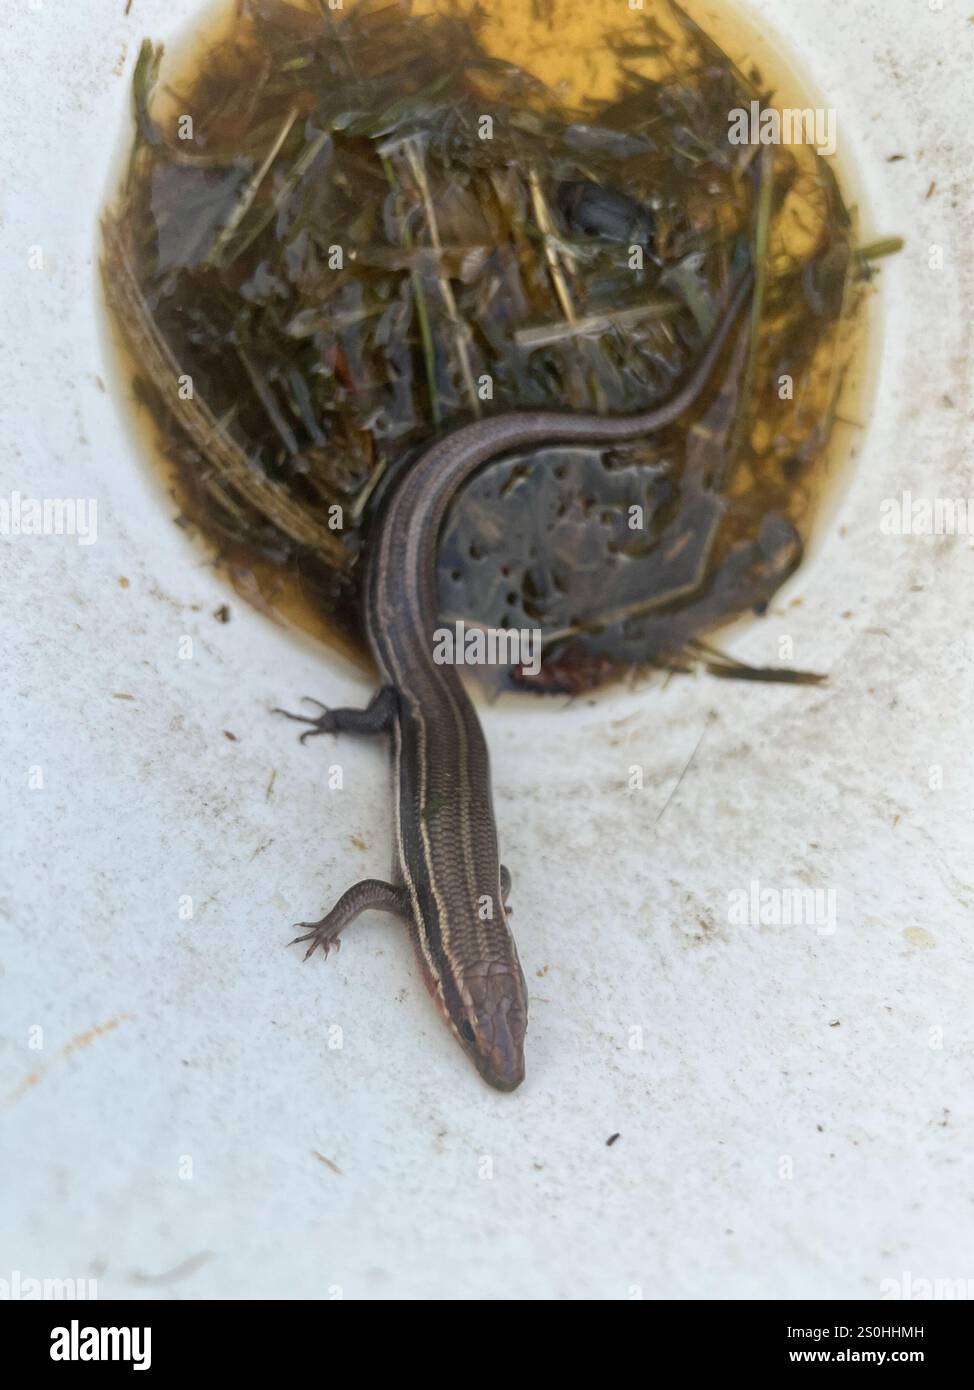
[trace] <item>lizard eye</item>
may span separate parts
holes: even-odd
[[[459,1024],[459,1032],[462,1038],[469,1043],[473,1043],[475,1039],[474,1031],[469,1021],[465,1019]]]

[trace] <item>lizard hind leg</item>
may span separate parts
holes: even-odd
[[[395,692],[391,686],[384,686],[379,689],[366,709],[344,708],[330,709],[312,697],[304,697],[305,702],[318,706],[321,713],[313,717],[295,713],[276,707],[272,712],[280,714],[289,719],[309,725],[299,737],[303,744],[308,738],[326,733],[344,733],[370,735],[390,732],[397,708]]]
[[[405,889],[377,879],[365,879],[354,885],[343,894],[331,910],[317,923],[297,923],[298,929],[308,929],[288,944],[309,943],[304,959],[308,959],[318,947],[322,947],[325,958],[333,945],[337,951],[340,947],[340,933],[365,910],[378,910],[408,918],[410,910],[409,895]]]

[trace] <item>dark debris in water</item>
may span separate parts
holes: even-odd
[[[605,36],[619,63],[619,90],[611,104],[569,106],[522,69],[486,50],[478,11],[411,17],[408,5],[366,0],[343,11],[248,0],[230,32],[168,100],[158,85],[160,49],[144,44],[134,76],[135,145],[117,213],[106,224],[106,286],[173,465],[181,508],[275,611],[283,585],[350,642],[360,641],[361,552],[382,489],[431,434],[482,414],[540,406],[629,413],[664,398],[700,353],[739,268],[757,263],[763,313],[747,359],[697,417],[655,439],[609,450],[549,448],[492,463],[469,485],[450,516],[443,541],[439,578],[445,611],[488,625],[543,628],[546,659],[537,688],[585,689],[628,667],[685,653],[696,637],[739,613],[764,606],[801,560],[838,397],[855,264],[850,220],[829,167],[807,150],[778,149],[762,158],[727,141],[727,111],[757,95],[755,88],[677,8],[646,15],[639,43],[628,20]],[[191,375],[199,408],[173,409],[174,368]],[[134,281],[121,290],[116,271],[128,261]],[[192,139],[180,139],[179,115],[192,117]],[[788,400],[779,393],[783,374],[795,383]],[[697,429],[717,409],[719,429]]]

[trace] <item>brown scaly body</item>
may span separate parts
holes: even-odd
[[[637,438],[673,423],[691,407],[706,385],[729,335],[751,294],[750,272],[738,287],[713,338],[685,384],[662,406],[622,418],[554,412],[517,412],[470,423],[432,443],[405,474],[386,503],[369,554],[365,599],[367,634],[384,682],[368,710],[328,710],[304,721],[311,726],[302,737],[325,732],[392,733],[396,794],[397,884],[366,880],[348,891],[325,918],[299,939],[328,949],[348,923],[366,907],[395,912],[409,924],[425,979],[457,1038],[489,1085],[511,1091],[523,1080],[528,1003],[525,983],[506,913],[508,878],[500,863],[491,797],[488,755],[479,720],[454,667],[434,661],[434,632],[437,627],[436,552],[441,525],[452,498],[475,470],[502,452],[559,441],[594,444]]]

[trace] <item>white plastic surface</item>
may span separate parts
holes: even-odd
[[[406,936],[388,917],[363,918],[327,965],[285,950],[293,921],[318,914],[356,877],[387,872],[391,849],[386,757],[382,748],[321,740],[304,748],[268,708],[307,693],[336,704],[368,694],[352,675],[239,603],[175,526],[123,422],[96,312],[96,224],[141,36],[166,37],[196,9],[191,0],[40,4],[9,0],[2,12],[0,495],[97,498],[99,539],[0,537],[4,828],[0,888],[0,1125],[3,1159],[0,1277],[97,1277],[100,1295],[563,1298],[879,1296],[884,1280],[974,1278],[974,1021],[971,704],[972,540],[881,535],[880,501],[900,495],[971,496],[972,147],[968,118],[974,27],[960,5],[936,12],[910,0],[764,0],[753,7],[831,98],[862,168],[868,232],[906,234],[907,251],[882,266],[884,357],[875,406],[836,525],[766,619],[733,639],[736,654],[761,665],[778,662],[780,637],[793,637],[795,664],[832,673],[822,690],[685,679],[569,708],[496,706],[485,713],[503,857],[513,873],[513,925],[532,992],[527,1081],[513,1096],[490,1092],[458,1050],[425,994]],[[729,922],[729,893],[752,885],[835,890],[836,930]],[[329,793],[325,771],[340,757],[346,789]],[[645,789],[626,789],[631,765],[645,768]]]

